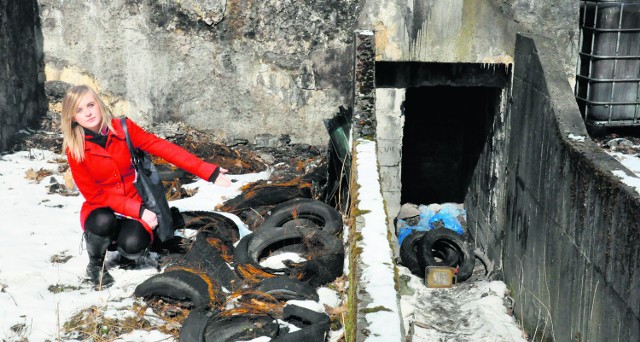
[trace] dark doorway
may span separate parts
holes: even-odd
[[[499,108],[501,89],[492,87],[426,86],[407,88],[404,114],[405,118],[402,152],[402,165],[401,174],[402,182],[401,203],[411,202],[418,204],[443,203],[448,202],[463,203],[475,167],[486,142],[493,119]]]

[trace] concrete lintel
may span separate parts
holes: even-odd
[[[376,62],[376,86],[378,89],[383,88],[402,88],[428,86],[468,86],[491,87],[503,88],[509,83],[511,64],[471,63],[435,63],[413,62]]]

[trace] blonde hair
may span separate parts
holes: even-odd
[[[85,136],[83,127],[73,120],[80,102],[87,94],[91,94],[100,108],[102,114],[100,126],[101,131],[106,125],[110,130],[114,130],[111,123],[113,116],[110,110],[92,88],[86,85],[80,85],[72,87],[68,90],[62,102],[61,123],[61,127],[63,135],[63,140],[62,151],[64,152],[68,150],[72,157],[78,161],[84,160],[84,144]]]

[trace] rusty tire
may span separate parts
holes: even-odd
[[[306,240],[315,247],[317,247],[319,252],[323,255],[344,253],[342,242],[338,239],[329,233],[312,228],[302,227],[279,227],[266,227],[254,233],[253,239],[248,243],[247,248],[248,255],[251,261],[255,263],[259,263],[261,259],[270,255],[274,251],[287,246],[301,244]]]
[[[336,209],[321,201],[315,200],[307,200],[295,199],[282,203],[271,210],[271,215],[266,218],[261,227],[298,227],[296,226],[315,228],[319,228],[333,235],[339,234],[343,228],[343,223],[342,216]]]
[[[279,275],[287,275],[315,287],[332,281],[342,274],[344,262],[344,248],[341,241],[336,237],[324,231],[313,228],[296,227],[292,228],[282,227],[266,227],[242,238],[236,247],[234,257],[239,264],[251,264],[270,274]],[[261,260],[280,250],[292,247],[298,248],[301,244],[305,253],[300,253],[308,260],[301,263],[285,262],[286,266],[278,269],[272,269],[258,266]]]
[[[155,296],[169,298],[180,301],[190,301],[197,308],[207,308],[214,304],[219,304],[222,300],[222,291],[220,285],[212,279],[205,279],[206,275],[195,272],[189,269],[173,269],[153,276],[149,278],[137,286],[134,291],[134,295],[140,297],[151,297]]]

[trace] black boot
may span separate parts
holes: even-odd
[[[120,255],[117,264],[120,269],[129,270],[135,268],[136,264],[136,260],[134,259],[129,258],[123,255]]]
[[[94,284],[97,289],[106,288],[112,285],[114,281],[113,277],[105,270],[103,271],[103,265],[107,249],[110,245],[111,239],[108,237],[99,236],[87,231],[85,236],[86,240],[86,246],[89,257],[89,263],[86,269],[87,276],[89,277],[90,282]]]
[[[119,265],[121,269],[132,269],[141,265],[145,265],[148,261],[150,253],[148,248],[143,249],[143,250],[133,254],[125,252],[119,245],[117,248],[118,253],[120,254]]]

